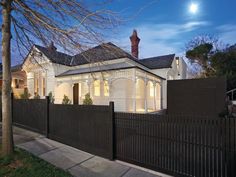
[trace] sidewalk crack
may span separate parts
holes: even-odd
[[[58,149],[58,147],[54,147],[56,148],[51,149],[46,152],[44,152],[40,154],[37,155],[38,157],[42,155],[52,151]]]
[[[95,157],[95,155],[91,157],[90,157],[87,159],[76,164],[66,169],[67,170],[69,170],[74,167],[78,165],[80,165],[85,162]]]
[[[122,173],[120,177],[122,177],[128,173],[129,170],[130,172],[131,168],[130,166],[123,174]]]

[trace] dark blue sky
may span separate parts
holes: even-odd
[[[206,34],[212,35],[217,37],[225,43],[228,44],[232,44],[236,43],[236,0],[113,0],[111,4],[108,4],[108,8],[117,12],[119,12],[119,14],[123,20],[121,26],[115,29],[109,34],[107,35],[105,40],[106,42],[110,41],[130,52],[130,44],[129,37],[134,29],[137,29],[139,37],[141,38],[140,45],[140,58],[149,57],[174,53],[184,56],[184,49],[187,42],[195,37],[199,35]],[[22,62],[22,57],[19,56],[15,49],[12,55],[13,65]],[[191,3],[196,3],[199,7],[197,14],[191,14],[189,11],[189,7]],[[92,0],[88,0],[87,3],[96,1]]]
[[[122,11],[122,15],[126,17],[127,21],[116,31],[115,43],[127,50],[130,50],[129,36],[134,28],[138,30],[139,37],[141,38],[140,47],[140,57],[147,57],[171,53],[175,53],[182,54],[186,43],[190,40],[198,35],[207,34],[212,35],[217,37],[225,43],[233,44],[236,43],[236,0],[158,0],[152,1],[144,0],[146,1],[134,0],[117,0],[111,8],[117,11]],[[191,3],[196,3],[199,7],[197,14],[191,14],[189,11],[189,7]]]

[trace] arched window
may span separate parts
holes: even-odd
[[[36,73],[34,75],[34,94],[37,95],[39,94],[39,75],[40,74]]]
[[[100,96],[100,80],[95,80],[94,83],[94,96]]]
[[[104,81],[104,96],[109,96],[109,86],[108,81]]]
[[[154,97],[154,85],[151,81],[150,84],[150,92],[149,93],[150,97]]]

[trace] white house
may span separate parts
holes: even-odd
[[[143,64],[149,67],[153,73],[160,76],[165,79],[163,82],[162,88],[163,104],[163,108],[166,108],[167,106],[167,80],[173,80],[182,79],[186,79],[187,77],[187,66],[183,58],[177,57],[176,58],[175,54],[171,54],[171,55],[162,56],[149,58],[140,60]]]
[[[45,47],[34,45],[25,59],[22,67],[27,76],[27,87],[31,95],[37,94],[41,97],[47,96],[51,91],[55,97],[55,103],[61,103],[64,95],[67,95],[73,104],[82,104],[86,93],[90,93],[94,104],[99,105],[108,104],[110,100],[115,102],[115,110],[129,112],[148,112],[157,111],[166,107],[166,79],[181,79],[186,78],[186,65],[182,59],[173,55],[175,54],[144,59],[138,59],[138,45],[140,40],[135,30],[131,37],[132,55],[126,52],[112,43],[105,43],[92,48],[77,55],[73,56],[57,51],[56,47],[52,43],[49,47]]]

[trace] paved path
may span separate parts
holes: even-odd
[[[168,175],[161,174],[148,170],[143,169],[138,167],[134,167],[125,163],[122,163],[118,161],[110,161],[106,159],[96,156],[60,143],[52,140],[48,139],[41,135],[27,130],[16,127],[14,127],[14,141],[17,147],[24,149],[58,167],[68,171],[75,177],[163,177]]]

